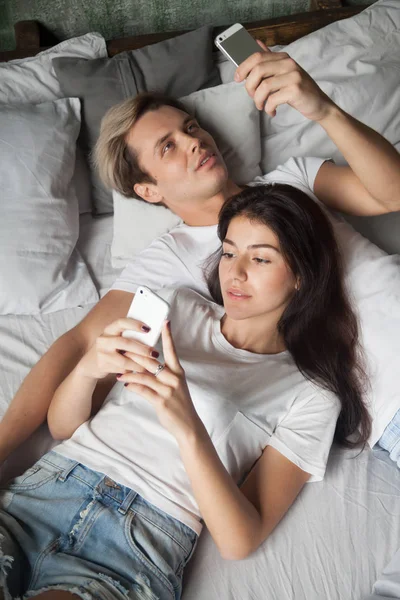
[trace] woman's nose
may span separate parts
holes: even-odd
[[[232,269],[231,274],[232,275],[234,279],[239,279],[237,280],[243,281],[247,279],[247,272],[245,266],[244,261],[240,259],[236,259],[233,263],[232,265]]]

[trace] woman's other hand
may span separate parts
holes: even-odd
[[[170,328],[170,322],[164,324],[162,332],[162,339],[165,364],[162,369],[156,373],[160,363],[142,355],[138,356],[133,359],[146,371],[141,373],[125,373],[117,379],[124,382],[128,389],[138,394],[150,402],[154,407],[161,424],[179,441],[188,435],[196,432],[201,422],[194,407],[187,385],[184,371],[177,356]]]

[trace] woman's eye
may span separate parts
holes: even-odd
[[[263,259],[258,257],[255,257],[253,260],[259,264],[267,264],[271,262],[271,261],[267,259]]]
[[[168,142],[163,148],[162,154],[163,153],[164,154],[169,148],[173,146],[173,143],[172,142]]]
[[[223,252],[222,255],[223,258],[228,258],[228,259],[233,257],[233,254],[228,252]]]

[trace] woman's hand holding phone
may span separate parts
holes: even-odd
[[[90,378],[97,379],[101,379],[110,374],[120,374],[131,371],[136,371],[141,372],[145,369],[135,361],[136,357],[145,357],[154,364],[154,371],[159,363],[154,359],[158,358],[159,354],[155,349],[135,340],[124,337],[121,334],[126,331],[134,331],[144,334],[149,333],[150,329],[145,323],[131,318],[120,318],[106,327],[90,349],[82,358],[78,365],[78,369],[80,373]]]
[[[133,391],[147,400],[154,406],[160,422],[179,442],[204,427],[194,407],[188,388],[184,370],[179,362],[168,321],[162,328],[162,341],[165,366],[142,355],[137,355],[134,360],[142,367],[142,373],[126,373],[118,377],[119,381],[124,382],[128,390]]]

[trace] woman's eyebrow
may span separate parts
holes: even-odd
[[[270,244],[262,243],[264,244],[254,244],[247,246],[247,249],[267,248],[270,248],[274,250],[279,253],[280,253],[279,249],[276,247]],[[236,244],[232,241],[226,238],[225,238],[223,242],[236,247]]]

